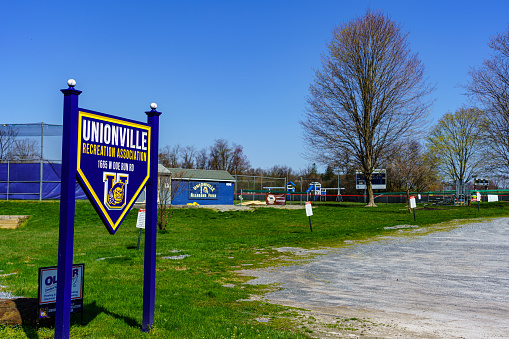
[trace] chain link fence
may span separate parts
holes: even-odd
[[[10,200],[17,199],[41,200],[46,199],[59,199],[60,193],[61,150],[63,126],[54,124],[35,123],[31,124],[0,124],[0,199]],[[78,184],[76,184],[77,199],[83,199],[85,196]]]

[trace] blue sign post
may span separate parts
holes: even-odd
[[[57,286],[57,298],[55,320],[55,338],[69,338],[71,305],[73,251],[74,229],[75,201],[76,166],[77,160],[77,144],[78,114],[78,97],[82,92],[74,89],[76,82],[71,79],[68,82],[69,88],[60,91],[64,94],[63,121],[62,156],[61,179],[60,220],[59,232]]]
[[[142,332],[148,332],[154,325],[155,297],[156,248],[157,220],[157,203],[158,181],[158,169],[156,160],[150,171],[150,180],[146,188],[145,246],[144,269],[143,309],[143,315]],[[161,113],[156,111],[157,105],[151,104],[152,111],[146,112],[148,122],[153,132],[150,158],[158,160],[159,119]]]
[[[155,276],[156,254],[158,163],[159,112],[156,111],[157,105],[153,103],[149,112],[147,124],[84,109],[78,107],[78,96],[82,93],[74,88],[76,82],[72,79],[68,80],[69,89],[61,90],[64,94],[61,190],[56,308],[55,321],[55,338],[69,338],[70,326],[75,202],[75,183],[77,179],[110,233],[114,235],[146,184],[147,188],[146,209],[146,233],[143,310],[143,331],[149,331],[154,325]]]

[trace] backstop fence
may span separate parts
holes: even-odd
[[[60,198],[60,190],[62,125],[39,123],[31,124],[0,124],[0,199],[9,200],[17,199],[32,200],[55,199]],[[85,194],[76,183],[76,199],[86,199]]]

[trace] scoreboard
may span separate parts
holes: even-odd
[[[372,174],[372,178],[371,181],[372,185],[372,189],[386,189],[386,170],[384,169],[375,169]],[[363,172],[359,171],[356,171],[356,189],[366,189],[366,180],[365,180]]]

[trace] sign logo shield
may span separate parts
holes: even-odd
[[[134,121],[84,109],[79,109],[78,122],[77,175],[80,184],[110,233],[114,234],[144,188],[150,176],[150,146],[151,130],[149,125]]]
[[[104,190],[105,195],[104,199],[104,203],[106,207],[110,210],[120,209],[124,207],[126,203],[126,195],[128,180],[129,176],[116,173],[104,172],[104,176],[103,180],[105,185]]]

